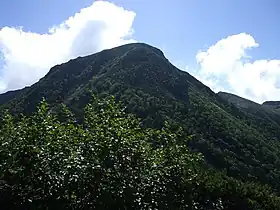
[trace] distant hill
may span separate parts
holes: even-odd
[[[235,105],[240,108],[244,108],[246,109],[255,107],[255,108],[260,106],[259,104],[244,98],[238,96],[230,93],[224,92],[218,92],[217,95],[218,95],[222,98]]]
[[[280,101],[267,101],[262,104],[262,105],[266,107],[268,107],[274,109],[278,111],[280,111]]]
[[[228,93],[220,93],[216,94],[209,88],[188,73],[180,70],[170,63],[161,51],[156,48],[143,43],[125,45],[84,57],[77,58],[51,68],[48,74],[35,84],[17,91],[8,92],[0,95],[0,110],[9,109],[13,114],[24,113],[29,114],[34,111],[39,101],[44,97],[51,106],[53,112],[59,112],[61,102],[67,104],[79,119],[82,115],[84,105],[89,102],[92,92],[101,96],[113,95],[126,106],[127,111],[134,113],[143,120],[145,126],[160,127],[165,119],[174,126],[182,126],[186,134],[195,134],[193,140],[189,142],[189,146],[194,150],[202,152],[209,164],[219,169],[225,169],[229,175],[244,180],[258,181],[270,185],[280,191],[280,116],[278,112],[266,105],[261,105]]]
[[[263,103],[263,105],[272,106],[280,106],[280,101],[267,101]]]
[[[272,131],[273,128],[274,136],[278,136],[276,137],[279,138],[280,114],[280,110],[278,109],[277,102],[264,102],[262,105],[249,100],[238,96],[233,94],[223,92],[219,92],[218,95],[219,96],[228,102],[243,110],[244,110],[244,114],[250,117],[250,119],[254,119],[255,124],[262,128],[266,129],[268,127],[267,131],[268,133]]]

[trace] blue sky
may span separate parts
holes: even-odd
[[[280,52],[277,46],[280,35],[279,20],[280,2],[276,0],[227,0],[184,0],[168,1],[156,0],[152,1],[144,0],[119,0],[109,1],[118,9],[112,18],[112,12],[108,12],[110,6],[106,4],[98,9],[98,5],[89,0],[43,0],[39,1],[33,0],[2,0],[0,4],[0,29],[0,47],[1,53],[4,58],[0,59],[0,90],[2,82],[2,92],[12,89],[20,88],[35,82],[46,73],[50,66],[56,63],[63,62],[72,57],[92,53],[107,48],[134,41],[146,42],[162,49],[169,60],[182,69],[188,71],[216,91],[222,90],[231,92],[251,99],[258,102],[266,100],[280,100],[280,83]],[[68,47],[67,43],[60,46],[61,52],[52,58],[52,52],[57,51],[56,46],[61,42],[67,42],[62,37],[59,41],[58,34],[52,43],[49,28],[57,26],[80,12],[81,8],[92,8],[81,20],[85,27],[81,28],[75,27],[77,31],[65,34],[71,43],[79,43],[79,48]],[[97,11],[101,11],[104,15],[100,15],[99,24],[94,23],[88,24]],[[41,53],[49,58],[44,59],[40,58],[33,62],[31,57]],[[30,53],[25,53],[16,48],[30,50]],[[119,35],[114,36],[108,35],[109,31]],[[122,37],[130,33],[129,39]],[[130,15],[124,12],[131,11]],[[17,27],[22,27],[20,32]]]

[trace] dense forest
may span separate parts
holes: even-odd
[[[160,50],[142,43],[125,45],[88,56],[78,58],[51,68],[47,75],[31,86],[23,89],[0,94],[0,114],[4,120],[1,125],[1,160],[8,160],[1,164],[1,201],[16,204],[33,205],[43,208],[51,203],[71,208],[81,208],[87,205],[102,209],[114,206],[133,208],[186,209],[191,207],[198,209],[277,209],[278,196],[280,192],[280,119],[279,102],[267,102],[261,105],[228,93],[216,93],[186,72],[179,70],[168,61]],[[121,159],[120,154],[129,152],[136,162]],[[101,101],[94,105],[90,103],[94,93]],[[120,190],[121,186],[130,187],[127,191]],[[116,98],[112,101],[105,98],[112,95]],[[103,199],[108,195],[110,201],[103,203]],[[115,170],[114,163],[123,165]],[[96,173],[94,164],[101,166]],[[128,183],[124,182],[120,177],[127,177]],[[99,104],[108,104],[102,109]],[[41,102],[41,108],[36,108]],[[115,143],[115,138],[121,138]],[[121,197],[117,192],[123,193]],[[90,152],[91,147],[95,152]],[[135,201],[140,198],[140,203]]]
[[[84,124],[78,124],[73,114],[64,106],[60,113],[61,122],[56,115],[50,114],[47,103],[42,101],[34,114],[28,117],[22,116],[16,120],[7,112],[1,124],[0,135],[0,142],[2,146],[0,150],[1,160],[0,174],[1,178],[0,186],[1,192],[0,196],[1,208],[14,209],[55,209],[60,208],[69,209],[208,209],[277,209],[280,204],[280,198],[276,196],[270,188],[253,183],[240,181],[230,178],[223,173],[216,172],[206,167],[201,154],[190,152],[186,143],[192,136],[185,136],[181,129],[173,131],[167,123],[160,129],[144,128],[135,116],[124,112],[120,105],[113,99],[102,99],[93,98],[92,102],[85,107]]]

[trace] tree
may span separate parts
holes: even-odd
[[[73,115],[64,107],[63,122],[51,113],[45,100],[41,102],[35,114],[29,117],[22,116],[19,120],[15,120],[11,115],[6,114],[0,129],[0,156],[1,160],[0,174],[1,206],[6,206],[12,209],[51,209],[55,208],[72,209],[196,209],[232,209],[236,207],[253,209],[257,206],[264,209],[276,209],[280,199],[267,190],[261,187],[249,185],[240,186],[241,182],[236,181],[202,167],[203,163],[201,155],[189,152],[182,129],[172,132],[168,124],[159,130],[142,127],[140,121],[135,116],[125,113],[118,103],[112,98],[108,100],[93,98],[92,102],[86,106],[85,111],[84,124],[77,124],[73,119]]]

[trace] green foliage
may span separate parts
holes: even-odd
[[[196,161],[197,157],[188,153],[180,155],[186,148],[174,146],[176,135],[170,134],[167,129],[160,131],[149,129],[142,129],[137,119],[130,115],[126,115],[112,99],[108,101],[94,101],[95,103],[88,105],[85,110],[85,126],[77,125],[70,122],[61,123],[53,116],[48,113],[48,107],[45,101],[41,103],[36,114],[28,118],[23,117],[20,121],[14,122],[10,115],[6,115],[1,128],[1,161],[1,180],[4,196],[9,197],[10,201],[18,208],[20,205],[41,208],[62,206],[60,207],[83,208],[90,206],[99,209],[108,209],[128,207],[143,208],[149,208],[162,207],[170,205],[181,205],[180,192],[175,193],[178,187],[184,189],[184,177],[195,177],[195,171],[188,171],[189,165]],[[154,138],[158,140],[163,138],[170,143],[165,148],[152,149],[150,142]]]
[[[0,178],[0,204],[14,209],[44,209],[63,208],[86,209],[90,208],[99,209],[228,209],[235,207],[251,209],[276,209],[279,199],[269,189],[265,190],[257,185],[250,185],[240,186],[241,182],[233,181],[212,172],[206,173],[202,168],[202,157],[198,154],[190,153],[185,143],[179,144],[178,139],[183,139],[183,132],[179,129],[176,133],[172,133],[167,123],[161,130],[143,128],[139,120],[132,115],[124,112],[114,98],[108,100],[93,98],[92,102],[85,107],[85,120],[83,125],[79,125],[72,120],[59,121],[54,115],[50,114],[48,105],[44,99],[40,104],[35,114],[29,117],[23,117],[19,120],[14,120],[11,115],[6,114],[1,125],[0,134],[1,147],[0,152],[1,159]],[[64,114],[72,119],[73,115],[63,106]]]
[[[279,113],[269,107],[265,107],[227,94],[216,94],[207,87],[186,72],[180,71],[168,61],[160,50],[142,43],[134,43],[108,50],[92,55],[72,60],[64,64],[53,67],[46,76],[37,83],[21,90],[8,92],[0,95],[0,112],[6,109],[13,115],[17,126],[22,122],[21,127],[16,129],[26,134],[27,130],[32,135],[48,135],[50,139],[53,135],[42,129],[35,132],[34,121],[41,125],[43,118],[27,117],[19,119],[19,114],[31,115],[36,109],[37,104],[45,97],[49,105],[49,113],[54,114],[58,120],[53,116],[47,119],[55,124],[57,128],[51,123],[50,128],[57,134],[59,139],[76,142],[77,136],[85,134],[90,139],[94,133],[90,132],[90,125],[101,129],[105,129],[103,122],[102,114],[97,111],[101,105],[93,104],[86,109],[99,113],[98,117],[87,114],[86,119],[90,116],[94,120],[87,120],[87,128],[81,125],[83,121],[83,109],[89,102],[93,92],[100,97],[114,95],[116,99],[126,106],[126,111],[134,114],[141,119],[141,125],[139,129],[145,127],[145,139],[153,148],[165,142],[154,134],[155,129],[161,129],[165,121],[169,122],[171,133],[176,133],[179,125],[183,128],[181,137],[177,136],[177,144],[188,145],[191,149],[202,153],[207,163],[217,169],[225,170],[227,175],[243,181],[248,181],[256,183],[267,184],[280,192],[280,122]],[[184,137],[193,134],[197,134],[186,143]],[[129,123],[139,123],[135,118],[129,117]],[[62,104],[66,104],[72,112],[68,112]],[[70,140],[66,139],[71,135],[75,135]],[[83,134],[75,134],[79,131]],[[17,136],[21,135],[14,131]],[[68,131],[60,131],[64,129]]]

